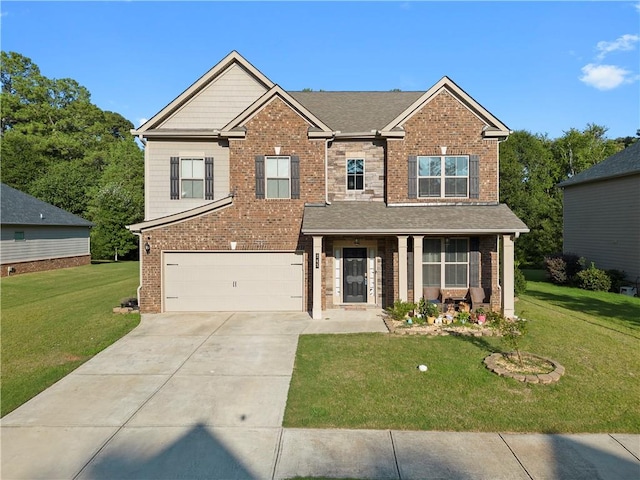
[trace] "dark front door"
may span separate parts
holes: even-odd
[[[367,248],[343,248],[343,255],[344,262],[343,273],[343,289],[344,295],[343,300],[347,303],[365,303],[367,300],[367,287],[365,274],[366,270]]]

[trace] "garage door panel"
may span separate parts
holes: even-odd
[[[195,252],[166,252],[164,256],[164,311],[301,311],[303,307],[303,277],[302,254],[277,252],[239,252],[217,253]]]

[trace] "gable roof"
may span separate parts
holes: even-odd
[[[502,137],[510,135],[510,129],[476,101],[446,75],[411,105],[388,123],[382,130],[389,131],[394,129],[400,127],[426,104],[444,89],[448,91],[482,121],[487,125],[483,133],[485,137]]]
[[[225,57],[159,112],[141,126],[131,131],[132,134],[137,135],[155,128],[163,122],[225,71],[234,63],[239,65],[247,71],[260,83],[267,89],[273,88],[274,83],[270,80],[236,51],[233,51]]]
[[[75,226],[90,227],[94,224],[80,217],[13,188],[3,183],[0,183],[0,202],[1,208],[0,223],[4,225],[55,226]]]
[[[586,170],[558,184],[561,187],[565,187],[580,184],[636,174],[640,174],[640,141],[636,141],[635,143]]]
[[[274,85],[271,89],[259,98],[235,118],[228,123],[221,131],[223,133],[228,133],[241,127],[255,115],[260,110],[267,104],[276,97],[280,98],[315,128],[323,132],[331,133],[331,129],[303,105],[287,92],[278,85]]]

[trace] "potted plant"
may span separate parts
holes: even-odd
[[[422,296],[418,304],[418,314],[427,321],[428,324],[434,324],[435,320],[439,313],[438,305],[428,301]]]
[[[466,324],[470,317],[471,316],[469,312],[463,311],[462,311],[458,313],[457,319],[462,325]]]
[[[478,324],[484,324],[486,321],[486,310],[485,312],[484,308],[481,307],[477,309],[476,308],[476,313]]]

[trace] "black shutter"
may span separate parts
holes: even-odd
[[[299,156],[292,156],[290,161],[291,165],[291,199],[300,199],[300,183],[299,160]]]
[[[265,199],[265,157],[260,155],[255,157],[255,175],[256,199]]]
[[[408,156],[408,198],[413,199],[417,198],[417,156]]]
[[[480,187],[479,182],[479,155],[470,155],[469,160],[469,198],[474,199],[479,199],[479,191]]]
[[[479,249],[479,237],[470,237],[469,256],[470,254],[469,263],[469,287],[480,287],[480,265],[481,255]]]
[[[205,157],[205,200],[213,200],[214,196],[213,183],[214,178],[214,174],[213,169],[214,161],[213,157]]]
[[[172,200],[180,198],[179,177],[179,157],[170,157],[170,199]]]

